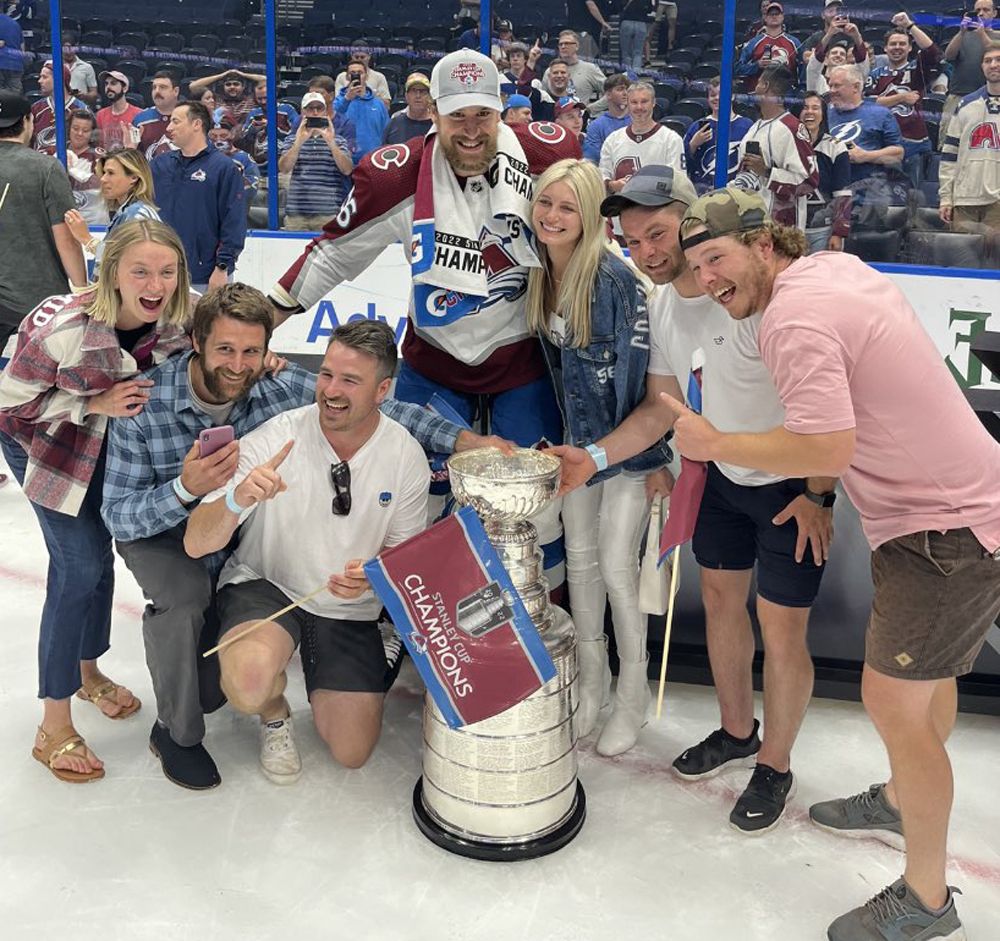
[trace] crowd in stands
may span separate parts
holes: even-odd
[[[1000,90],[993,65],[1000,29],[995,0],[978,0],[969,11],[938,10],[932,15],[867,11],[832,0],[812,15],[766,0],[738,22],[727,161],[730,182],[763,192],[775,213],[793,212],[814,246],[849,250],[869,260],[986,267],[996,264],[1000,182]],[[600,167],[610,193],[641,166],[659,162],[685,170],[699,191],[716,185],[722,23],[700,12],[660,0],[588,0],[552,10],[545,0],[521,25],[508,18],[510,5],[498,4],[489,45],[504,77],[505,121],[553,121],[581,138],[585,156]],[[102,208],[93,162],[103,154],[135,146],[151,161],[174,148],[167,126],[178,103],[198,99],[213,117],[208,141],[233,160],[243,176],[251,225],[267,226],[267,83],[260,61],[261,27],[188,25],[122,23],[103,29],[82,17],[64,25],[63,61],[69,171],[87,221],[100,224]],[[281,226],[313,230],[336,213],[351,186],[351,171],[371,151],[425,133],[430,124],[429,75],[435,59],[449,49],[480,45],[479,19],[458,18],[428,1],[429,21],[417,26],[346,26],[332,0],[317,0],[311,16],[280,28],[277,141]],[[15,74],[34,104],[37,149],[55,151],[51,61],[45,57],[44,28],[34,30],[38,54],[26,56],[20,72],[9,50],[30,20],[0,17],[0,86],[12,88]],[[94,125],[75,114],[94,114]]]

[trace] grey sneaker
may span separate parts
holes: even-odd
[[[294,738],[293,721],[290,715],[286,718],[275,720],[261,724],[259,761],[264,774],[272,783],[283,785],[296,782],[301,775],[302,767],[300,756]]]
[[[861,906],[837,918],[828,929],[828,941],[965,941],[966,934],[958,917],[953,895],[949,897],[948,906],[942,914],[936,915],[926,909],[910,890],[904,880],[901,878]],[[958,893],[957,889],[951,888],[951,893]]]
[[[813,823],[822,828],[850,838],[875,838],[888,845],[901,851],[905,850],[902,822],[898,811],[891,807],[884,795],[885,784],[874,784],[866,791],[850,797],[817,803],[810,807],[809,814]]]

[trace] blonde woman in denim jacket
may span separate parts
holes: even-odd
[[[563,160],[550,167],[537,181],[530,214],[542,265],[529,273],[527,304],[528,329],[539,337],[561,409],[567,443],[588,446],[616,428],[644,399],[649,339],[644,289],[635,270],[610,250],[599,206],[605,192],[599,171],[585,160]],[[646,619],[638,610],[638,558],[649,510],[644,477],[669,461],[669,449],[662,441],[627,461],[608,467],[596,445],[592,453],[600,471],[587,485],[565,496],[562,508],[572,615],[577,632],[580,675],[576,730],[579,738],[591,733],[610,690],[610,678],[604,634],[604,612],[610,599],[620,668],[612,713],[598,738],[597,749],[603,755],[617,755],[632,747],[644,722],[650,694],[646,673]]]

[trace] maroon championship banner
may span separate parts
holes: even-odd
[[[391,617],[430,694],[450,727],[456,728],[497,715],[527,698],[555,675],[556,669],[533,623],[474,510],[466,506],[425,531],[365,564],[365,574]]]

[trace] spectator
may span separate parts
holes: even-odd
[[[432,125],[430,109],[430,82],[428,77],[420,72],[413,72],[406,79],[404,92],[406,107],[392,115],[386,127],[383,137],[383,144],[403,143],[414,137],[425,135]]]
[[[622,69],[637,72],[643,67],[643,50],[650,22],[651,0],[622,0],[619,6],[619,38],[620,60]]]
[[[513,43],[508,47],[507,52],[509,68],[503,75],[517,86],[516,93],[529,97],[538,90],[533,86],[538,76],[535,71],[535,67],[541,55],[542,50],[537,41],[529,50],[525,44],[517,42]]]
[[[586,56],[593,57],[598,56],[605,44],[605,38],[610,36],[612,28],[607,18],[610,14],[610,5],[608,0],[567,0],[566,4],[568,25],[575,33],[579,42],[584,44],[579,48]]]
[[[565,30],[559,33],[557,45],[559,60],[553,60],[553,64],[557,61],[565,62],[569,75],[570,87],[560,92],[550,80],[551,66],[543,76],[543,84],[555,100],[565,95],[574,96],[586,104],[599,98],[602,94],[605,78],[604,74],[597,65],[579,58],[580,37],[574,30]]]
[[[175,73],[169,69],[161,69],[154,74],[151,86],[152,107],[143,110],[133,120],[133,124],[139,131],[139,148],[151,163],[155,157],[174,149],[167,131],[172,113],[178,105],[180,89]]]
[[[887,179],[887,168],[898,166],[903,157],[902,136],[895,118],[888,110],[872,101],[864,99],[862,93],[863,79],[860,67],[848,65],[835,68],[829,77],[830,91],[830,104],[828,115],[830,132],[848,147],[855,209],[863,205],[885,200],[879,181]]]
[[[0,13],[0,91],[7,90],[19,94],[23,91],[22,80],[24,61],[22,53],[24,49],[24,41],[22,31],[17,21],[4,13]]]
[[[210,113],[214,113],[217,106],[214,90],[210,87],[206,87],[200,95],[194,96],[194,100],[196,100],[203,104]]]
[[[582,145],[584,137],[583,128],[583,119],[585,108],[581,101],[573,98],[563,98],[556,102],[554,108],[554,119],[555,123],[567,129]]]
[[[824,62],[827,50],[834,45],[843,45],[848,53],[848,60],[860,65],[869,58],[867,47],[857,25],[853,23],[842,8],[835,8],[835,12],[828,22],[824,13],[825,30],[813,47],[814,56],[820,63]]]
[[[875,98],[877,104],[889,108],[894,115],[901,131],[904,151],[903,168],[914,187],[918,187],[923,178],[923,155],[932,151],[926,123],[920,107],[920,101],[938,73],[942,55],[940,50],[929,36],[915,24],[905,12],[893,15],[893,27],[885,35],[885,51],[889,61],[888,67],[872,69],[865,90],[867,95]],[[913,55],[914,42],[918,51]]]
[[[75,207],[67,173],[59,162],[28,147],[33,134],[31,110],[27,99],[12,92],[0,90],[0,193],[5,194],[3,211],[0,215],[0,343],[0,353],[23,318],[47,297],[67,293],[67,283],[80,287],[87,283],[84,257],[64,221],[65,213]]]
[[[36,150],[51,155],[56,151],[56,134],[54,108],[53,66],[51,60],[47,60],[38,74],[39,88],[45,98],[35,101],[31,108],[33,121],[34,134],[32,145]],[[68,92],[69,68],[64,65],[65,115],[67,120],[73,110],[87,110],[86,104]]]
[[[734,177],[733,187],[761,192],[769,212],[776,222],[804,230],[806,226],[806,199],[819,183],[819,175],[808,132],[786,108],[785,101],[793,87],[793,77],[784,66],[771,66],[762,72],[754,92],[761,117],[748,129],[739,146],[740,172]]]
[[[220,106],[212,115],[212,127],[208,134],[209,141],[219,152],[231,158],[242,176],[247,209],[249,210],[253,197],[260,185],[260,172],[256,164],[247,153],[235,146],[239,126],[237,117]]]
[[[168,132],[176,149],[160,155],[151,162],[155,193],[163,220],[176,230],[184,246],[193,288],[201,292],[227,283],[245,242],[247,212],[242,178],[232,160],[209,146],[207,134],[212,125],[211,117],[200,102],[184,102],[172,110]]]
[[[825,45],[828,49],[833,43],[846,39],[849,44],[855,41],[852,33],[849,37],[846,30],[850,23],[849,16],[843,11],[844,3],[840,0],[830,0],[825,4],[822,14],[822,28],[810,35],[802,44],[801,50],[803,54],[810,53],[815,53],[816,47],[825,39]]]
[[[568,64],[559,57],[551,61],[543,76],[542,83],[542,88],[554,101],[561,97],[573,96],[575,87],[571,79]]]
[[[628,89],[631,83],[623,72],[608,77],[605,81],[603,99],[607,109],[589,122],[583,146],[584,157],[595,164],[599,163],[601,149],[606,138],[614,131],[627,126],[632,121],[628,111]]]
[[[948,94],[943,110],[938,138],[943,141],[946,137],[948,124],[964,97],[974,92],[981,87],[983,74],[981,66],[985,49],[991,41],[1000,41],[1000,29],[989,28],[986,22],[996,25],[998,10],[995,0],[976,0],[973,7],[973,16],[964,16],[958,31],[950,40],[944,51],[944,61],[951,63],[953,69],[949,82]]]
[[[302,101],[302,116],[295,134],[287,136],[280,150],[279,172],[291,174],[286,206],[285,229],[318,232],[339,210],[350,188],[353,165],[349,142],[338,132],[323,95],[318,92],[307,92]]]
[[[77,209],[88,224],[101,225],[108,224],[108,215],[100,194],[100,179],[96,169],[98,161],[104,154],[103,148],[95,150],[96,122],[93,114],[83,109],[70,113],[67,126],[67,169]]]
[[[215,101],[215,107],[206,106],[211,114],[218,107],[224,108],[242,124],[248,113],[256,107],[255,88],[260,83],[266,83],[266,75],[244,72],[238,69],[229,69],[224,72],[192,80],[189,91],[190,97],[197,99],[207,89],[213,89]]]
[[[678,4],[672,0],[656,0],[654,18],[653,22],[650,26],[646,42],[647,48],[654,30],[658,25],[660,32],[660,41],[659,50],[661,54],[665,51],[669,52],[675,47],[676,39],[678,12]],[[666,25],[666,36],[663,27],[664,21]]]
[[[255,87],[255,107],[250,110],[246,116],[238,146],[249,154],[257,165],[262,176],[266,179],[268,161],[267,138],[267,81],[261,81]],[[276,134],[279,149],[289,135],[297,129],[299,122],[299,114],[291,104],[281,101],[276,104],[277,120]],[[333,81],[327,76],[322,76],[329,82],[332,101]]]
[[[846,146],[830,134],[827,121],[827,105],[825,99],[815,92],[806,92],[799,120],[809,133],[819,172],[819,184],[807,198],[806,232],[810,253],[823,250],[842,251],[844,240],[850,235],[851,194],[851,168]]]
[[[126,95],[130,88],[130,79],[121,71],[105,71],[100,73],[99,80],[104,85],[104,96],[108,104],[97,112],[96,121],[102,147],[108,152],[119,149],[136,146],[139,136],[134,130],[133,121],[143,110],[127,101]]]
[[[515,94],[507,97],[502,115],[503,122],[508,125],[529,123],[532,119],[532,107],[531,100],[525,96],[519,94]]]
[[[502,61],[507,61],[507,52],[509,48],[516,41],[511,20],[501,19],[496,21],[495,29],[496,37],[493,44],[493,59],[498,64]]]
[[[67,212],[64,218],[72,234],[82,247],[94,257],[93,280],[97,280],[106,241],[119,226],[128,221],[146,219],[160,222],[158,208],[153,201],[153,185],[150,167],[141,151],[130,147],[98,159],[96,168],[100,183],[100,190],[110,221],[104,240],[99,240],[90,233],[87,223],[76,209]]]
[[[385,75],[372,67],[370,51],[364,47],[358,47],[352,51],[347,68],[337,75],[334,85],[334,97],[347,86],[349,80],[348,75],[351,64],[356,63],[363,65],[366,71],[366,83],[376,97],[382,100],[388,110],[392,97]]]
[[[986,80],[985,86],[965,98],[961,103],[944,141],[940,168],[939,211],[942,220],[958,231],[986,232],[992,235],[1000,230],[1000,125],[997,102],[1000,97],[1000,42],[991,42],[985,49],[981,68]]]
[[[718,118],[720,99],[720,80],[717,75],[710,80],[708,92],[709,116],[691,124],[684,137],[685,159],[689,177],[699,193],[716,188],[715,177],[717,158]],[[731,109],[730,116],[728,175],[727,180],[731,180],[740,165],[740,143],[752,125],[751,120]]]
[[[851,59],[856,49],[848,37],[842,35],[834,38],[826,48],[824,56],[812,55],[806,64],[806,89],[826,96],[829,90],[827,75],[832,69],[843,65],[852,64]],[[872,58],[866,56],[859,64],[866,82],[870,71]]]
[[[792,75],[796,75],[799,65],[799,40],[785,32],[783,6],[773,0],[764,9],[764,28],[747,42],[743,49],[735,69],[737,75],[742,77],[745,91],[751,92],[755,89],[757,80],[763,70],[774,65],[784,66]]]
[[[362,157],[381,146],[384,131],[389,119],[386,106],[382,99],[378,98],[367,84],[367,67],[361,62],[350,62],[347,71],[349,83],[339,91],[333,105],[335,113],[344,117],[352,123],[355,133],[355,148],[351,155],[356,164]]]
[[[63,47],[63,56],[64,64],[70,68],[70,78],[68,84],[68,90],[83,101],[88,108],[94,108],[98,102],[98,86],[95,71],[91,65],[77,56],[75,46],[67,43]]]
[[[649,83],[639,82],[629,86],[627,98],[631,120],[629,125],[612,132],[605,140],[601,150],[600,167],[608,194],[619,193],[630,177],[640,168],[654,164],[672,167],[677,172],[684,172],[684,149],[682,139],[676,132],[654,120],[655,91]]]
[[[260,718],[262,772],[275,784],[293,783],[302,771],[289,706],[283,695],[286,666],[301,639],[307,693],[317,731],[337,763],[350,768],[362,767],[375,747],[380,733],[386,686],[386,655],[377,623],[382,603],[372,592],[362,569],[362,562],[420,533],[427,525],[429,473],[423,450],[407,430],[378,411],[391,386],[398,358],[394,331],[384,323],[363,320],[336,327],[324,357],[314,405],[283,412],[241,438],[236,476],[207,494],[187,519],[184,550],[195,559],[223,550],[235,536],[237,543],[218,579],[219,637],[235,641],[220,653],[221,684],[234,709]],[[328,582],[329,592],[303,602],[302,607],[258,628],[253,637],[236,639],[236,631]],[[310,529],[308,544],[302,540],[296,520],[331,520],[331,481],[333,521]]]

